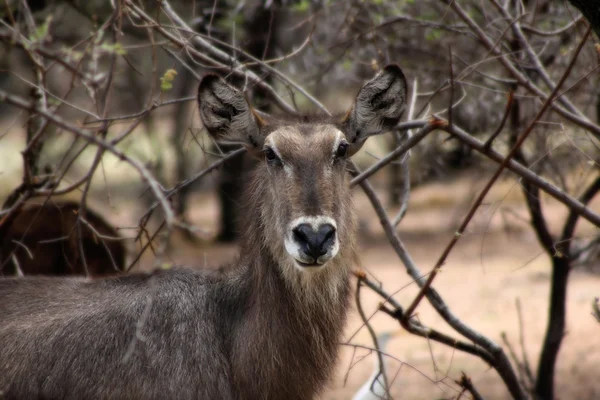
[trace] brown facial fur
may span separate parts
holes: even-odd
[[[339,158],[335,157],[336,145],[345,140],[342,132],[332,125],[316,124],[282,126],[267,136],[265,145],[277,150],[283,166],[272,166],[263,161],[260,168],[264,181],[268,183],[266,193],[269,200],[262,205],[269,208],[262,211],[263,217],[275,218],[272,225],[264,227],[269,233],[269,245],[275,253],[282,248],[281,240],[287,233],[291,221],[302,216],[328,216],[337,222],[337,235],[346,238],[353,236],[353,213],[346,169],[347,157]],[[283,263],[287,260],[277,255],[278,259]]]

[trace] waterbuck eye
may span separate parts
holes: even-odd
[[[273,149],[267,146],[264,150],[265,158],[268,164],[271,165],[282,165],[281,161]]]
[[[338,147],[336,151],[335,156],[337,158],[343,158],[346,156],[349,144],[345,142],[341,142]]]

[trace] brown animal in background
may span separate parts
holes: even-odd
[[[110,275],[122,272],[125,267],[126,251],[117,231],[105,220],[90,209],[86,209],[85,222],[81,222],[81,244],[76,226],[80,204],[73,202],[60,202],[48,201],[45,205],[27,204],[9,221],[5,221],[0,229],[0,275],[89,275],[93,276]]]
[[[43,398],[80,399],[262,399],[308,400],[318,396],[333,372],[349,306],[350,291],[350,268],[357,263],[356,227],[349,184],[348,160],[368,138],[397,124],[406,98],[406,81],[399,67],[390,65],[362,87],[350,112],[345,117],[308,121],[267,123],[257,117],[241,93],[213,74],[203,78],[198,93],[201,119],[211,135],[244,144],[250,153],[259,159],[245,197],[246,214],[239,261],[221,271],[204,272],[178,267],[103,279],[43,278],[0,279],[0,390],[7,399]]]

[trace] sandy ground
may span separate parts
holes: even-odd
[[[470,327],[507,349],[500,336],[504,332],[521,360],[525,350],[530,367],[535,371],[545,330],[550,276],[549,261],[538,245],[535,236],[526,223],[527,215],[520,201],[519,189],[512,180],[506,180],[495,188],[448,259],[434,285],[454,314]],[[395,399],[456,399],[461,389],[453,382],[465,372],[486,399],[510,399],[497,373],[475,357],[455,351],[449,347],[408,334],[391,318],[376,311],[381,299],[365,288],[361,300],[372,325],[378,333],[388,331],[399,332],[386,349],[391,392]],[[570,278],[568,302],[567,333],[561,349],[556,377],[558,399],[600,399],[600,324],[590,315],[593,298],[600,295],[600,276],[574,270]],[[399,228],[399,234],[423,274],[431,269],[457,227],[476,191],[483,182],[468,177],[448,182],[430,185],[414,191],[409,212]],[[383,288],[406,308],[417,293],[416,286],[389,245],[376,217],[361,194],[356,194],[361,223],[361,254],[363,266],[374,278],[382,282]],[[372,347],[372,341],[354,308],[350,316],[335,378],[321,398],[331,400],[350,399],[373,371],[375,358],[371,351],[354,345]],[[173,261],[193,263],[200,266],[220,264],[235,257],[236,246],[205,244],[191,246],[175,239],[170,253]],[[200,226],[214,229],[216,202],[212,196],[201,195],[194,199],[190,218]],[[418,318],[423,324],[464,340],[449,327],[425,300],[417,310]],[[564,208],[545,199],[544,204],[552,229],[557,232],[565,215]],[[597,228],[581,223],[579,235],[599,234]],[[523,322],[519,324],[516,302],[521,304]],[[600,211],[600,200],[592,204],[593,210]],[[523,336],[523,348],[520,343],[520,331]]]

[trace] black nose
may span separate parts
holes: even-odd
[[[319,257],[325,254],[333,244],[335,236],[335,228],[330,224],[324,224],[319,226],[318,230],[314,230],[312,226],[308,224],[301,224],[293,229],[294,239],[301,247],[306,256],[312,257],[315,264]]]

